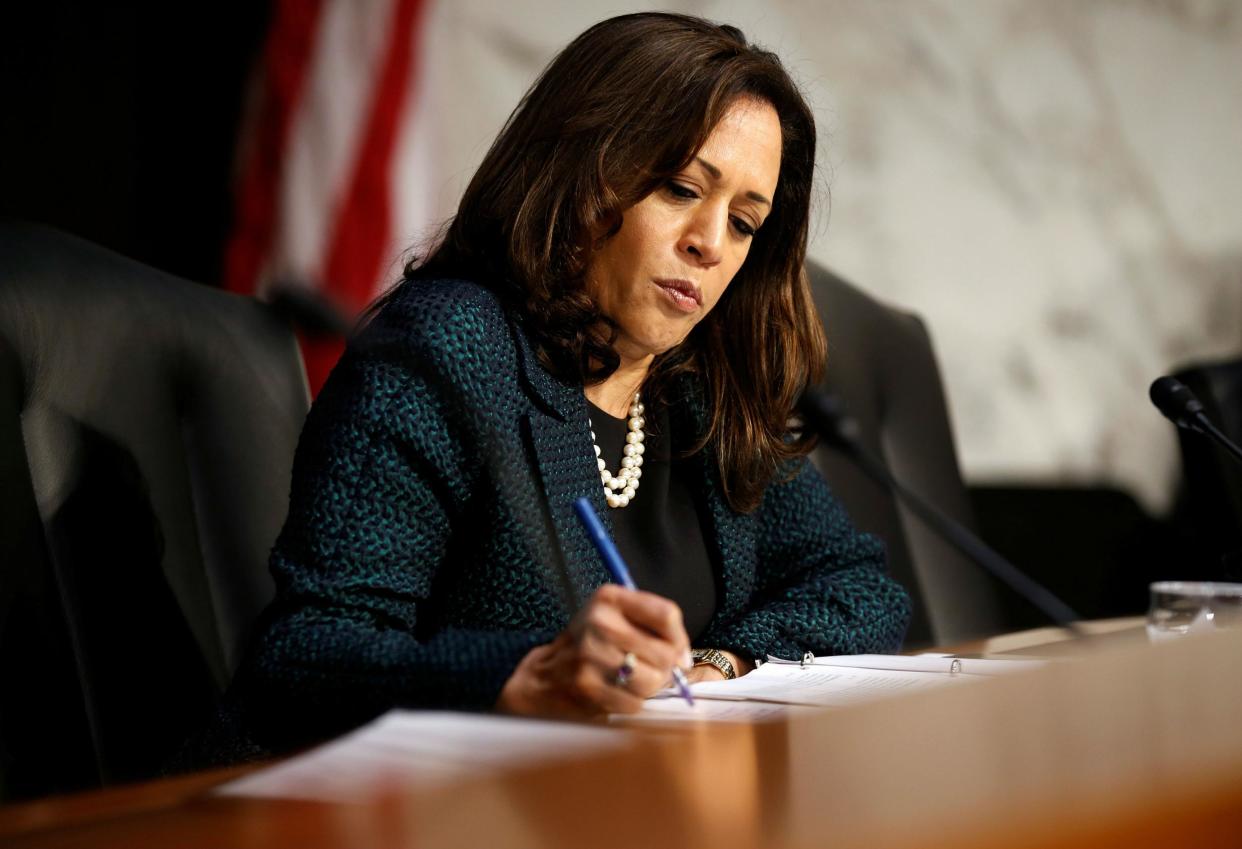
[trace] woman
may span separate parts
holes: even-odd
[[[527,94],[488,153],[438,246],[376,307],[315,402],[298,448],[289,518],[271,557],[278,590],[234,689],[251,734],[272,750],[327,736],[394,706],[497,710],[526,715],[577,716],[636,711],[681,665],[698,681],[744,673],[767,655],[885,651],[898,647],[908,618],[908,599],[883,570],[881,545],[853,528],[805,457],[809,444],[786,429],[794,401],[820,370],[825,346],[803,274],[815,145],[813,117],[775,56],[747,45],[739,30],[679,15],[639,13],[592,26],[557,57]],[[570,507],[579,496],[590,496],[646,592],[614,587]]]

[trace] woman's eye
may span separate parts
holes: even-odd
[[[746,237],[752,237],[756,234],[756,229],[743,219],[735,217],[731,220],[738,233]]]
[[[668,191],[674,196],[683,199],[697,199],[698,195],[696,191],[684,185],[674,182],[668,182]]]

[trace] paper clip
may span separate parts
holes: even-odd
[[[807,650],[803,655],[799,663],[800,668],[805,668],[809,665],[813,665],[815,657],[813,653]]]
[[[950,665],[949,674],[954,675],[960,673],[962,670],[962,665],[961,660],[957,658],[953,658]]]

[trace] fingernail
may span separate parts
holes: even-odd
[[[683,668],[688,669],[693,666],[693,659],[689,650],[686,650],[683,655],[681,665]]]

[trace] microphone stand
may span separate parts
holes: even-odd
[[[1163,376],[1154,380],[1149,390],[1149,397],[1158,410],[1177,427],[1209,438],[1226,451],[1235,461],[1242,462],[1242,449],[1219,429],[1214,424],[1204,411],[1204,405],[1185,384],[1171,376]],[[1232,578],[1237,563],[1242,563],[1242,550],[1225,552],[1221,556],[1225,577]]]
[[[1194,420],[1186,423],[1185,427],[1190,430],[1209,437],[1218,445],[1223,448],[1238,462],[1242,462],[1242,449],[1215,426],[1202,411],[1195,413]]]
[[[1056,624],[1079,638],[1087,635],[1075,621],[1082,618],[1056,595],[1024,573],[966,528],[906,487],[892,475],[885,465],[858,441],[855,422],[845,417],[838,400],[812,387],[804,393],[799,406],[805,420],[820,436],[823,441],[846,455],[871,479],[892,493],[926,525],[951,546],[1032,604]]]

